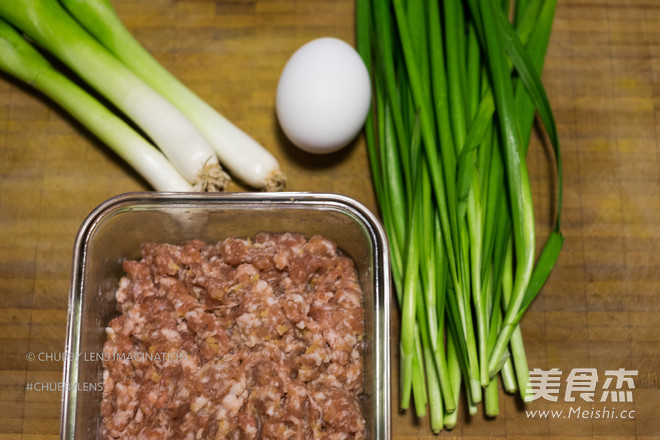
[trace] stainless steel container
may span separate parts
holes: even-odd
[[[64,383],[73,384],[63,394],[61,425],[61,439],[91,439],[99,437],[102,388],[94,384],[102,384],[102,349],[105,339],[105,326],[117,313],[114,295],[122,273],[121,263],[125,258],[139,258],[141,243],[148,241],[178,243],[195,238],[213,243],[228,237],[246,237],[261,231],[276,232],[298,232],[308,236],[320,234],[330,238],[355,261],[364,293],[366,340],[364,397],[367,425],[367,438],[380,440],[390,438],[390,397],[389,314],[390,290],[388,252],[385,235],[377,219],[364,206],[345,196],[311,193],[253,193],[185,194],[144,192],[120,195],[103,203],[90,214],[81,226],[75,244],[69,306]]]

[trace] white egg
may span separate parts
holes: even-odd
[[[298,49],[287,62],[281,74],[277,89],[276,110],[280,126],[286,135],[296,146],[310,153],[328,153],[336,151],[350,143],[362,129],[370,107],[371,95],[371,85],[367,68],[356,50],[349,44],[339,39],[327,37],[310,41]]]

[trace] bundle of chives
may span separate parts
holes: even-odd
[[[364,131],[380,213],[390,241],[393,280],[401,316],[400,353],[400,408],[408,409],[412,398],[419,417],[429,412],[432,431],[455,426],[459,394],[464,386],[469,413],[477,413],[477,404],[483,400],[487,416],[498,414],[498,374],[508,392],[517,392],[526,400],[528,372],[519,321],[549,276],[564,242],[560,230],[562,187],[561,159],[554,118],[540,78],[557,0],[516,0],[512,8],[508,0],[383,1],[357,0],[357,47],[372,75],[374,102]],[[553,148],[557,167],[557,219],[537,260],[533,202],[525,160],[534,118],[538,114]]]

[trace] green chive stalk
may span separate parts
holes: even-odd
[[[369,147],[368,152],[375,186],[381,189],[377,194],[378,199],[390,243],[390,254],[392,265],[392,276],[399,306],[403,309],[406,269],[416,266],[405,258],[409,240],[408,235],[412,229],[408,223],[412,220],[411,201],[405,197],[413,191],[410,187],[410,173],[405,173],[399,163],[409,163],[410,154],[408,150],[411,140],[406,138],[405,134],[414,131],[411,127],[404,128],[402,115],[392,111],[392,108],[401,108],[400,88],[391,79],[394,75],[394,63],[388,34],[382,30],[388,24],[388,15],[368,2],[359,2],[356,9],[361,25],[357,32],[358,49],[369,70],[372,74],[376,107],[369,113],[365,127],[365,135],[374,141],[368,143]],[[418,329],[407,328],[405,342],[400,345],[400,404],[403,409],[409,408],[411,395],[415,395],[417,409],[426,404],[426,393],[423,383],[424,379],[421,360],[417,349],[421,335]],[[406,313],[413,313],[415,300],[408,293]],[[408,274],[409,282],[414,281],[415,277]],[[378,63],[376,70],[371,64]],[[375,20],[371,17],[382,18],[382,20]],[[389,75],[382,74],[385,70]]]
[[[400,407],[406,409],[413,397],[417,414],[421,414],[420,404],[427,404],[432,431],[456,426],[460,394],[469,414],[476,414],[482,399],[487,417],[499,414],[499,377],[506,392],[519,392],[523,400],[529,373],[519,321],[543,286],[559,256],[563,240],[560,230],[562,160],[551,108],[539,76],[548,43],[556,0],[495,1],[491,0],[391,1],[357,0],[358,49],[370,71],[375,90],[372,111],[364,130],[379,208],[392,247],[393,276],[401,317]],[[555,152],[558,180],[556,225],[536,260],[537,250],[533,202],[525,159],[535,114],[540,119]],[[426,393],[418,387],[425,378]]]

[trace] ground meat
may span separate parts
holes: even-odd
[[[362,296],[353,261],[339,251],[334,243],[320,235],[307,239],[301,235],[261,233],[249,239],[229,238],[214,245],[195,240],[180,245],[149,243],[143,245],[140,261],[124,261],[125,276],[121,279],[116,296],[120,315],[109,323],[104,351],[104,388],[102,404],[102,430],[104,439],[362,439],[365,435],[365,422],[359,396],[363,389],[363,350],[364,316]]]

